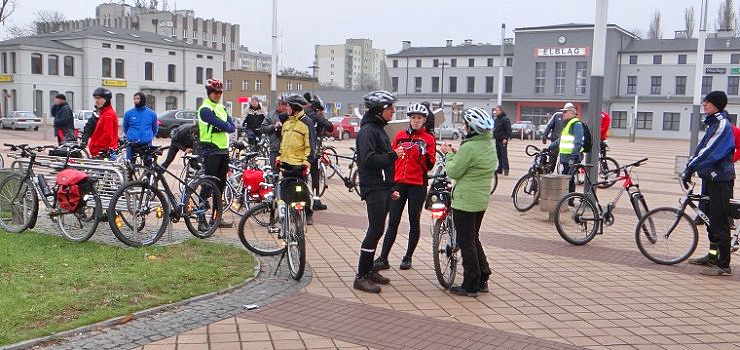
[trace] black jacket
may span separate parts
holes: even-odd
[[[317,147],[318,142],[313,112],[312,109],[305,109],[305,115],[301,119],[302,122],[308,126],[309,132],[309,136],[311,147],[311,152],[308,159],[311,163],[316,159]]]
[[[511,123],[509,119],[505,113],[501,114],[496,116],[495,123],[494,122],[495,128],[493,132],[493,138],[500,141],[504,139],[510,139],[512,135]]]
[[[99,116],[97,112],[94,112],[92,116],[87,120],[85,127],[84,125],[82,140],[82,144],[87,145],[89,139],[93,133],[97,125],[98,120]]]
[[[323,116],[320,116],[316,114],[313,118],[315,125],[317,137],[323,137],[328,134],[332,133],[334,128],[332,123]]]
[[[183,124],[173,129],[170,133],[170,147],[175,147],[181,150],[184,150],[188,148],[193,149],[199,135],[198,126],[197,124]]]
[[[256,110],[251,109],[251,105],[248,109],[248,114],[244,118],[242,125],[244,127],[250,129],[254,131],[258,131],[265,118],[265,114],[264,109],[260,108]]]
[[[58,105],[54,105],[51,109],[51,113],[54,118],[54,126],[55,130],[74,130],[74,119],[72,111],[67,102],[62,103],[64,104]]]
[[[387,123],[378,116],[374,114],[366,113],[361,120],[361,127],[356,139],[356,147],[358,154],[358,167],[361,196],[364,200],[368,193],[378,190],[385,190],[390,191],[394,182],[394,167],[397,157],[391,148],[390,141],[384,129]]]
[[[268,139],[270,143],[270,150],[274,152],[278,152],[280,147],[281,129],[276,127],[275,125],[277,121],[284,123],[288,117],[285,113],[281,113],[274,111],[263,120],[261,127],[261,131],[263,135],[267,135]]]

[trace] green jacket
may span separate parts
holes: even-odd
[[[473,136],[463,141],[457,153],[450,152],[446,156],[446,172],[449,177],[456,181],[453,191],[452,208],[469,212],[481,212],[487,209],[490,197],[493,174],[497,168],[498,160],[490,132]]]

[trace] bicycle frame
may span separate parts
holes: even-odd
[[[185,192],[189,190],[195,193],[195,189],[174,174],[154,161],[152,167],[146,169],[146,173],[142,176],[149,185],[156,188],[160,182],[162,186],[168,203],[173,210],[170,213],[172,219],[179,219],[182,215],[183,209],[187,203]],[[176,179],[183,186],[183,190],[180,193],[180,198],[179,202],[164,177],[165,174],[168,174]],[[211,179],[215,181],[221,181],[214,176],[203,175],[203,177]]]

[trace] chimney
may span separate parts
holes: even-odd
[[[732,29],[718,29],[716,37],[719,38],[729,38],[734,36],[734,30]]]
[[[685,30],[677,30],[675,31],[674,32],[674,39],[684,39],[688,38],[687,31]]]
[[[464,44],[462,45],[467,46],[471,46],[472,44],[472,39],[465,39],[464,42]]]
[[[411,45],[411,41],[410,41],[404,40],[406,41],[402,41],[402,51],[404,51],[410,49]]]
[[[449,39],[447,40],[446,41],[446,47],[452,47],[453,45],[453,40]]]

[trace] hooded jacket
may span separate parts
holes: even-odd
[[[141,107],[134,107],[124,113],[123,126],[123,131],[128,141],[131,142],[146,144],[150,144],[158,131],[158,122],[156,113],[152,110],[144,105]]]
[[[726,111],[722,111],[712,115],[707,115],[704,120],[707,127],[706,133],[698,145],[694,154],[689,160],[686,167],[686,173],[691,174],[695,171],[703,181],[732,181],[735,177],[735,173],[733,163],[733,159],[735,148],[735,142],[732,127]]]
[[[394,163],[397,158],[396,154],[392,150],[388,136],[383,129],[387,123],[379,115],[368,112],[363,117],[361,121],[361,128],[357,135],[356,142],[356,147],[358,155],[358,171],[361,196],[364,200],[368,193],[378,190],[385,190],[390,191],[394,182]]]
[[[261,105],[256,109],[252,109],[251,103],[248,108],[244,111],[247,113],[243,120],[242,127],[250,129],[256,132],[259,130],[265,118],[267,113]]]
[[[54,118],[54,125],[55,135],[60,135],[63,139],[65,141],[75,140],[74,123],[74,117],[71,109],[66,101],[59,105],[52,106],[51,113]]]
[[[311,152],[310,137],[309,127],[303,122],[304,112],[301,111],[289,117],[287,121],[283,124],[281,133],[280,154],[277,159],[284,163],[295,166],[309,165],[309,156]]]
[[[404,184],[418,186],[426,185],[426,174],[434,165],[436,161],[436,142],[433,136],[423,128],[416,130],[410,129],[399,131],[391,144],[391,150],[401,146],[405,149],[405,153],[403,157],[396,159],[394,179],[396,184]]]
[[[118,146],[118,119],[113,108],[109,104],[99,110],[99,118],[91,135],[89,141],[88,149],[91,156],[97,156],[101,150],[115,150]]]
[[[496,116],[495,121],[495,128],[493,132],[493,138],[497,140],[497,141],[501,141],[505,139],[510,139],[512,135],[511,123],[509,119],[505,113],[503,113]]]
[[[456,153],[447,153],[445,167],[447,175],[456,181],[452,197],[452,208],[468,212],[481,212],[487,209],[489,201],[493,174],[498,164],[495,146],[491,139],[491,133],[486,133],[468,136],[461,144]]]

